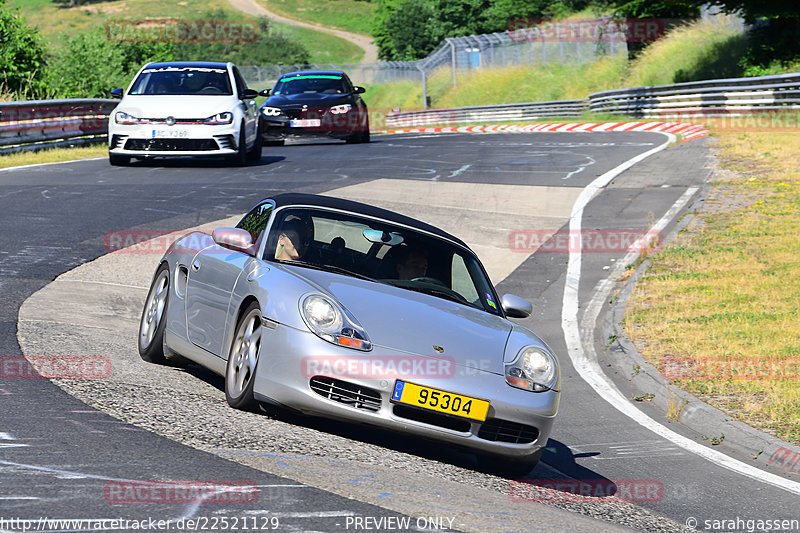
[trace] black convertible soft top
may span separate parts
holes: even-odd
[[[278,207],[301,205],[316,206],[347,211],[382,219],[391,222],[404,225],[436,235],[455,242],[467,248],[469,247],[460,239],[436,227],[407,216],[371,205],[344,199],[321,195],[301,193],[285,193],[271,197]]]

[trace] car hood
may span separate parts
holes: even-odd
[[[291,267],[292,272],[320,290],[332,296],[348,310],[364,328],[373,344],[373,354],[382,350],[394,350],[438,358],[452,358],[456,365],[479,369],[499,374],[504,372],[503,361],[506,344],[513,325],[504,318],[448,300],[384,284],[336,274],[299,267]],[[445,350],[440,355],[433,346],[439,346]]]
[[[263,106],[270,106],[277,107],[306,105],[310,106],[329,107],[342,104],[353,103],[351,95],[335,94],[307,93],[287,95],[275,95],[270,97],[264,102]]]
[[[171,116],[178,119],[185,118],[206,118],[225,111],[231,111],[240,101],[234,96],[221,96],[193,95],[189,96],[169,95],[162,96],[150,95],[143,95],[139,96],[126,96],[115,109],[140,118],[164,118]]]

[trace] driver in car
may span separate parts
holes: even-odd
[[[308,246],[308,233],[305,225],[299,220],[290,220],[282,225],[280,231],[275,255],[275,259],[282,260],[298,260],[306,253]]]
[[[399,280],[411,280],[417,278],[426,276],[428,267],[427,252],[421,248],[406,246],[400,246],[397,251],[397,260],[396,269]]]

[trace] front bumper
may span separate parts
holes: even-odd
[[[236,154],[238,149],[239,127],[234,125],[177,124],[173,126],[159,125],[139,125],[133,126],[115,125],[109,135],[109,154],[139,157],[172,156],[224,156]]]
[[[365,113],[355,110],[345,114],[331,115],[326,109],[318,112],[305,112],[292,119],[286,114],[267,116],[260,114],[260,132],[264,141],[283,140],[290,137],[324,137],[340,139],[348,139],[365,128]],[[306,121],[308,120],[319,120],[319,126],[298,126],[298,121]]]
[[[254,393],[259,401],[282,405],[308,414],[371,425],[444,442],[476,452],[504,456],[511,459],[523,459],[532,455],[546,444],[558,409],[559,393],[552,391],[536,393],[510,387],[503,376],[457,365],[446,372],[401,374],[397,373],[365,374],[359,371],[354,374],[330,372],[330,365],[321,365],[320,360],[358,361],[354,368],[363,368],[365,360],[393,361],[414,359],[423,357],[377,346],[370,352],[361,352],[329,344],[311,333],[279,325],[274,329],[263,329],[264,341],[255,380]],[[396,379],[463,395],[489,400],[490,405],[487,418],[483,423],[391,402],[391,397]]]

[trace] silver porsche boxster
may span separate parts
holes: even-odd
[[[557,358],[540,338],[507,318],[524,318],[532,312],[530,302],[510,294],[499,298],[478,258],[461,240],[433,226],[384,209],[333,197],[288,193],[259,202],[234,228],[216,228],[211,236],[197,232],[185,235],[168,249],[157,267],[141,318],[138,341],[140,355],[146,362],[159,363],[188,359],[224,376],[226,399],[233,408],[251,409],[268,404],[307,414],[372,425],[465,448],[487,463],[515,471],[528,471],[535,465],[547,440],[559,403],[560,375]]]

